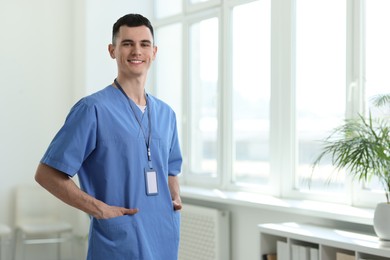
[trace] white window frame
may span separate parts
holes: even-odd
[[[189,37],[189,32],[191,25],[206,19],[214,18],[218,18],[219,44],[219,53],[218,58],[219,74],[217,88],[219,94],[221,90],[221,82],[220,78],[221,72],[221,48],[220,50],[221,42],[221,13],[219,9],[212,8],[202,12],[188,15],[185,17],[183,26],[184,32],[183,34],[185,38],[184,43],[185,45],[183,49],[185,53],[183,56],[184,62],[184,70],[183,85],[184,89],[183,94],[183,111],[187,116],[187,120],[185,120],[183,128],[184,130],[183,136],[185,145],[182,149],[184,154],[187,155],[186,162],[183,166],[183,169],[185,173],[184,180],[187,183],[191,183],[191,185],[200,185],[204,187],[215,187],[221,185],[221,155],[220,142],[221,144],[220,135],[221,131],[220,120],[221,116],[220,111],[221,98],[219,98],[217,108],[218,127],[217,134],[218,132],[217,145],[217,177],[213,177],[208,175],[201,175],[193,173],[190,170],[191,159],[189,146],[190,142],[189,137],[191,125],[188,117],[190,114],[190,89],[189,68],[189,50],[190,46]]]
[[[290,50],[285,55],[291,60],[284,62],[289,64],[289,70],[282,60],[282,66],[286,67],[285,69],[281,69],[282,73],[280,74],[276,71],[279,77],[289,79],[289,83],[285,82],[291,91],[290,95],[287,95],[280,97],[283,103],[290,104],[289,108],[291,112],[284,110],[285,113],[281,115],[280,121],[285,121],[290,124],[289,126],[285,125],[280,129],[290,129],[290,131],[284,131],[280,134],[284,136],[281,139],[286,141],[289,145],[289,149],[290,155],[286,154],[284,155],[289,158],[289,169],[284,169],[284,172],[279,172],[282,184],[281,197],[286,198],[290,198],[304,200],[314,200],[330,202],[334,203],[351,204],[351,189],[350,184],[347,180],[344,192],[335,194],[325,192],[325,193],[307,190],[300,190],[296,189],[295,181],[298,167],[298,136],[296,130],[296,108],[295,104],[296,100],[295,95],[295,68],[293,64],[295,64],[295,14],[296,0],[276,0],[280,4],[276,9],[284,13],[279,16],[286,18],[278,21],[284,26],[285,35],[289,35],[277,46],[281,46],[280,53],[284,50]],[[347,22],[347,35],[350,32],[350,27]],[[350,45],[349,41],[347,36],[347,44]],[[350,63],[347,56],[347,64]],[[347,10],[349,10],[348,2],[347,4]],[[286,120],[286,115],[288,115],[288,120]],[[278,161],[283,161],[280,157]],[[347,75],[348,73],[348,64],[347,66]],[[348,82],[348,74],[346,77]],[[277,66],[275,69],[278,70]],[[285,87],[284,94],[286,91]]]
[[[225,148],[223,152],[224,163],[222,170],[222,184],[221,188],[229,190],[241,191],[259,193],[278,196],[280,195],[279,185],[277,185],[279,174],[270,174],[269,185],[236,183],[232,180],[234,179],[233,164],[234,153],[233,148],[233,113],[231,104],[232,100],[232,73],[232,55],[233,49],[232,42],[233,32],[232,28],[233,22],[232,16],[234,7],[256,1],[252,0],[233,0],[231,1],[226,1],[223,8],[224,25],[227,25],[223,29],[223,40],[226,44],[220,47],[224,50],[223,72],[223,86],[221,96],[223,96],[223,102],[221,111],[223,111],[224,132],[220,134],[224,139],[223,143]],[[278,24],[271,21],[271,31],[277,31],[272,28]],[[272,155],[270,151],[271,162],[270,163],[271,168],[270,172],[273,172]],[[270,137],[270,147],[272,147],[272,137],[273,133],[271,130]],[[277,49],[271,53],[271,57],[278,54]],[[270,111],[272,111],[272,93],[271,96],[271,106]],[[270,0],[272,5],[274,0]],[[278,138],[274,138],[275,141]],[[272,119],[270,123],[272,124]]]

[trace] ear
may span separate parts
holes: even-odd
[[[155,60],[158,48],[157,46],[153,46],[153,60]]]
[[[112,59],[113,59],[117,58],[115,56],[115,46],[113,44],[109,44],[108,46],[108,50],[110,55]]]

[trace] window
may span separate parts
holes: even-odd
[[[365,84],[366,100],[366,111],[371,110],[372,112],[385,113],[389,114],[389,111],[373,111],[370,101],[371,98],[379,94],[385,94],[390,92],[390,79],[388,75],[390,67],[389,63],[390,57],[390,35],[386,31],[386,25],[390,23],[390,18],[388,14],[390,7],[390,1],[382,0],[371,0],[365,2],[366,9],[365,24],[365,72],[366,80]]]
[[[233,181],[238,184],[267,184],[270,172],[269,157],[269,148],[270,82],[271,50],[270,46],[271,42],[270,35],[271,24],[270,15],[270,1],[257,1],[246,4],[235,6],[232,10],[232,68],[233,140]]]
[[[183,73],[181,55],[182,57],[182,25],[179,23],[174,23],[167,26],[157,28],[155,33],[156,43],[155,43],[158,48],[157,57],[155,63],[155,76],[158,80],[155,81],[155,91],[157,96],[169,104],[174,110],[176,114],[179,136],[181,140],[183,139],[181,126],[182,126],[183,111],[182,104],[180,101],[182,96],[182,75]],[[169,63],[169,67],[165,65]]]
[[[390,60],[390,37],[386,32],[390,19],[387,14],[390,9],[390,0],[293,0],[289,1],[275,0],[187,0],[179,7],[179,1],[175,1],[174,11],[161,9],[156,12],[157,41],[160,45],[155,72],[156,94],[175,107],[182,132],[181,139],[184,160],[182,181],[188,185],[226,189],[256,191],[290,198],[323,200],[366,206],[368,201],[374,201],[374,191],[382,189],[374,181],[363,187],[355,187],[343,173],[328,183],[334,169],[329,158],[324,160],[314,176],[312,170],[314,160],[320,152],[320,141],[329,135],[332,129],[348,118],[354,117],[370,108],[369,100],[373,95],[389,93],[388,65],[386,61]],[[390,113],[376,110],[375,113]]]
[[[390,11],[390,2],[385,0],[371,0],[365,2],[365,30],[364,34],[365,52],[365,75],[363,75],[365,82],[363,82],[365,89],[365,114],[367,117],[369,112],[371,112],[373,117],[380,117],[386,115],[390,115],[390,108],[375,108],[372,104],[372,98],[378,95],[390,93],[390,80],[388,76],[390,55],[389,45],[390,43],[390,36],[386,31],[386,25],[390,23],[390,18],[387,13]],[[370,183],[365,184],[362,188],[367,191],[377,192],[383,190],[382,186],[375,177]]]
[[[193,174],[202,175],[206,175],[213,177],[217,177],[217,159],[218,149],[217,144],[218,140],[217,136],[218,132],[218,67],[218,19],[214,17],[190,24],[189,35],[189,111],[190,124],[188,130],[190,134],[189,144],[191,157],[189,157],[190,168],[189,172]]]
[[[345,174],[336,175],[340,178],[333,178],[329,185],[324,185],[329,178],[330,173],[334,171],[330,159],[322,162],[321,166],[316,169],[316,174],[312,174],[312,165],[321,148],[319,140],[326,138],[334,128],[344,121],[346,110],[346,30],[346,1],[334,0],[297,0],[296,4],[295,49],[295,62],[296,116],[297,160],[295,189],[300,190],[308,190],[308,184],[311,177],[310,191],[325,191],[340,192],[344,191]],[[331,13],[331,19],[328,18]]]

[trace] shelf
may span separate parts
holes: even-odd
[[[350,255],[354,255],[357,260],[363,259],[378,260],[390,259],[390,247],[385,247],[381,245],[381,241],[375,235],[359,233],[351,231],[298,223],[271,223],[259,225],[260,237],[260,256],[271,253],[276,253],[278,241],[286,242],[288,249],[288,255],[292,258],[292,245],[302,245],[308,248],[314,248],[318,249],[320,260],[336,260],[336,253],[345,253]]]

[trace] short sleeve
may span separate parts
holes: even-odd
[[[78,171],[87,157],[92,153],[96,146],[96,133],[97,123],[95,106],[88,104],[84,98],[74,105],[74,106],[69,113],[64,124],[52,141],[42,159],[41,162],[69,175],[70,176],[74,176]]]
[[[176,121],[176,117],[174,117],[174,130],[171,143],[169,156],[168,163],[168,172],[170,176],[175,176],[179,174],[181,172],[182,158],[179,142],[178,137],[177,126]]]

